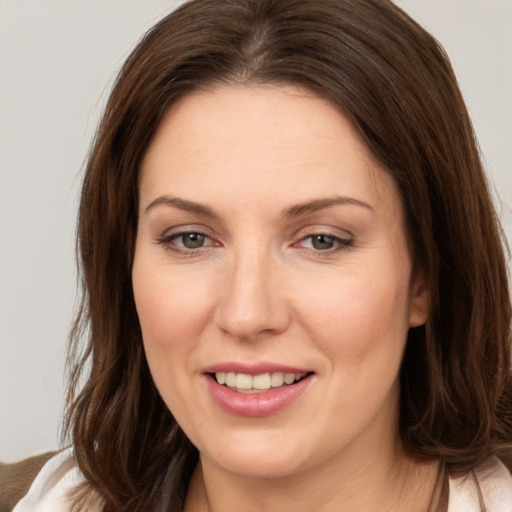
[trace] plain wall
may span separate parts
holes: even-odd
[[[63,404],[65,344],[75,304],[74,226],[82,166],[112,80],[124,59],[146,29],[179,2],[158,0],[0,0],[0,460],[9,462],[58,446],[58,436]],[[399,4],[442,42],[452,60],[471,114],[490,176],[502,198],[501,207],[507,233],[512,234],[512,180],[510,173],[512,166],[512,58],[512,2],[508,0],[398,0]]]

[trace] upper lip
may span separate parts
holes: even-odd
[[[296,367],[270,362],[252,363],[230,362],[224,362],[211,365],[203,369],[203,373],[207,374],[211,374],[219,372],[226,372],[241,373],[251,375],[259,375],[267,373],[278,373],[276,372],[303,374],[312,372],[307,368]]]

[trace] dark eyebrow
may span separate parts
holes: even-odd
[[[373,211],[373,208],[366,202],[352,198],[343,196],[337,196],[330,198],[322,198],[303,203],[298,204],[284,210],[282,214],[283,217],[294,217],[313,212],[333,206],[338,205],[353,205],[363,207]],[[159,205],[166,205],[171,206],[200,215],[217,219],[217,215],[207,206],[180,198],[166,195],[157,198],[153,201],[145,208],[145,212]]]
[[[334,196],[336,197],[318,199],[295,205],[283,211],[283,217],[294,217],[313,212],[333,206],[338,205],[353,205],[362,207],[374,211],[373,207],[369,204],[360,200],[343,196]]]
[[[209,207],[190,201],[182,199],[177,197],[173,197],[166,195],[157,198],[153,201],[145,208],[145,212],[147,212],[151,209],[159,205],[166,205],[171,206],[206,217],[216,218],[217,216]]]

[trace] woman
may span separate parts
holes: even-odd
[[[292,510],[509,510],[512,503],[512,480],[505,465],[511,445],[510,304],[500,228],[491,202],[467,112],[448,61],[438,44],[396,6],[383,0],[195,0],[184,5],[149,31],[125,64],[112,93],[85,172],[78,231],[84,298],[72,337],[73,368],[66,421],[72,447],[47,463],[16,510]]]

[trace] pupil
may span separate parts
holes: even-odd
[[[333,237],[328,236],[324,235],[315,235],[312,240],[312,244],[315,249],[324,250],[329,249],[333,247],[334,243]]]
[[[204,243],[204,235],[202,235],[198,233],[190,233],[183,236],[183,243],[186,248],[188,248],[192,249],[201,247]]]

